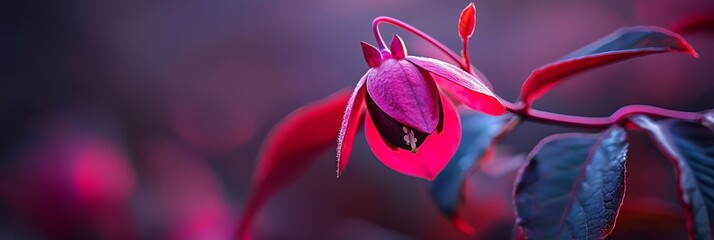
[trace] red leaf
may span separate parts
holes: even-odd
[[[245,207],[237,233],[237,238],[250,239],[250,228],[260,209],[272,195],[304,174],[320,154],[326,149],[333,147],[337,138],[346,104],[351,95],[351,91],[342,90],[322,100],[302,107],[290,114],[273,128],[263,144],[259,157],[257,169],[253,179],[252,192]]]
[[[714,31],[714,12],[700,12],[698,13],[694,13],[686,16],[671,24],[669,28],[671,31],[681,34],[686,34],[695,32],[708,30],[709,32]]]
[[[621,29],[612,34],[568,55],[561,60],[535,70],[524,83],[521,93],[521,99],[528,104],[543,94],[557,83],[570,76],[601,66],[632,58],[656,53],[673,52],[683,52],[695,57],[699,56],[690,45],[679,35],[659,27],[632,27]]]
[[[475,19],[475,7],[473,3],[470,3],[462,12],[459,19],[459,35],[464,42],[473,35],[475,27],[476,20]]]

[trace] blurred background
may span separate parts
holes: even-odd
[[[37,1],[0,2],[0,239],[229,239],[246,200],[259,146],[272,126],[293,109],[344,88],[352,88],[367,69],[358,42],[376,43],[371,34],[371,21],[375,16],[388,15],[405,21],[434,36],[456,51],[461,50],[456,27],[458,15],[469,1],[384,0],[279,1],[211,0]],[[394,172],[381,164],[369,150],[362,134],[358,134],[349,168],[339,180],[334,177],[334,150],[327,151],[307,175],[270,200],[254,227],[255,239],[503,239],[510,236],[514,217],[509,195],[517,166],[475,173],[469,178],[463,216],[476,229],[476,236],[464,236],[446,220],[429,200],[426,181]],[[593,1],[549,0],[478,0],[476,32],[470,49],[473,62],[492,82],[497,93],[514,101],[523,81],[531,71],[624,26],[641,25],[665,26],[690,13],[714,10],[712,0],[615,0]],[[714,34],[703,32],[684,36],[702,56],[698,59],[675,53],[634,59],[576,76],[559,86],[535,105],[537,109],[587,116],[606,116],[625,104],[650,104],[678,110],[698,111],[714,107]],[[671,164],[657,153],[646,138],[633,138],[633,151],[642,153],[628,161],[627,196],[613,238],[682,239],[685,235],[684,211],[678,205]],[[527,123],[516,128],[504,141],[494,162],[520,159],[542,138],[553,133],[582,130]],[[396,32],[403,36],[411,54],[438,57],[442,55],[410,34],[387,25],[382,31],[387,37]]]

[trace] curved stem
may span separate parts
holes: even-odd
[[[412,33],[425,40],[447,55],[449,58],[458,64],[460,68],[469,70],[470,66],[466,65],[457,54],[452,51],[442,43],[423,32],[408,24],[397,19],[385,16],[381,16],[373,19],[373,32],[378,45],[378,48],[382,51],[387,50],[387,48],[379,30],[379,25],[382,23],[388,23],[403,29]]]
[[[608,117],[586,117],[567,115],[548,112],[527,108],[522,104],[515,104],[505,101],[504,104],[509,111],[525,119],[543,123],[586,128],[601,129],[607,128],[612,125],[620,123],[630,116],[639,114],[659,118],[674,118],[684,120],[689,120],[696,121],[701,117],[700,113],[687,112],[677,111],[644,105],[629,105],[621,108]]]
[[[462,56],[464,63],[465,68],[463,68],[463,70],[469,73],[473,74],[473,72],[471,68],[471,63],[469,55],[468,44],[468,39],[462,39],[463,45]]]

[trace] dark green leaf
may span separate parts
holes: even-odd
[[[681,200],[686,210],[689,234],[692,239],[712,239],[710,225],[714,216],[714,134],[712,130],[696,122],[685,121],[670,119],[656,122],[644,116],[636,116],[631,118],[634,123],[648,133],[662,152],[672,160],[677,170],[676,172]]]
[[[624,129],[614,126],[600,134],[561,134],[546,138],[534,149],[516,182],[514,193],[518,224],[524,237],[531,239],[602,239],[611,232],[624,195],[625,164],[627,149],[626,135]]]

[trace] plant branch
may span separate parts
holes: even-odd
[[[464,39],[463,42],[462,58],[464,62],[464,68],[461,68],[465,71],[469,73],[474,74],[474,73],[471,68],[471,63],[469,55],[468,46],[468,39]]]
[[[587,117],[567,115],[541,111],[530,108],[526,108],[523,104],[515,104],[502,100],[509,111],[525,119],[548,124],[569,126],[586,128],[603,129],[607,128],[612,125],[620,123],[632,115],[645,115],[657,118],[671,118],[695,121],[700,119],[702,113],[676,111],[645,105],[630,105],[622,107],[608,117]]]
[[[677,111],[644,105],[631,105],[622,107],[608,117],[587,117],[568,115],[536,110],[527,105],[523,102],[513,103],[503,99],[500,99],[509,111],[525,120],[529,120],[548,124],[586,128],[600,129],[604,129],[614,124],[618,124],[630,116],[639,114],[657,118],[674,118],[684,120],[699,120],[701,117],[701,113]],[[374,19],[373,24],[373,31],[379,47],[380,51],[388,51],[378,28],[381,23],[388,23],[410,32],[425,40],[444,53],[453,61],[457,63],[461,69],[475,75],[470,66],[468,55],[468,44],[464,41],[463,61],[458,55],[436,39],[408,24],[394,18],[381,16]]]

